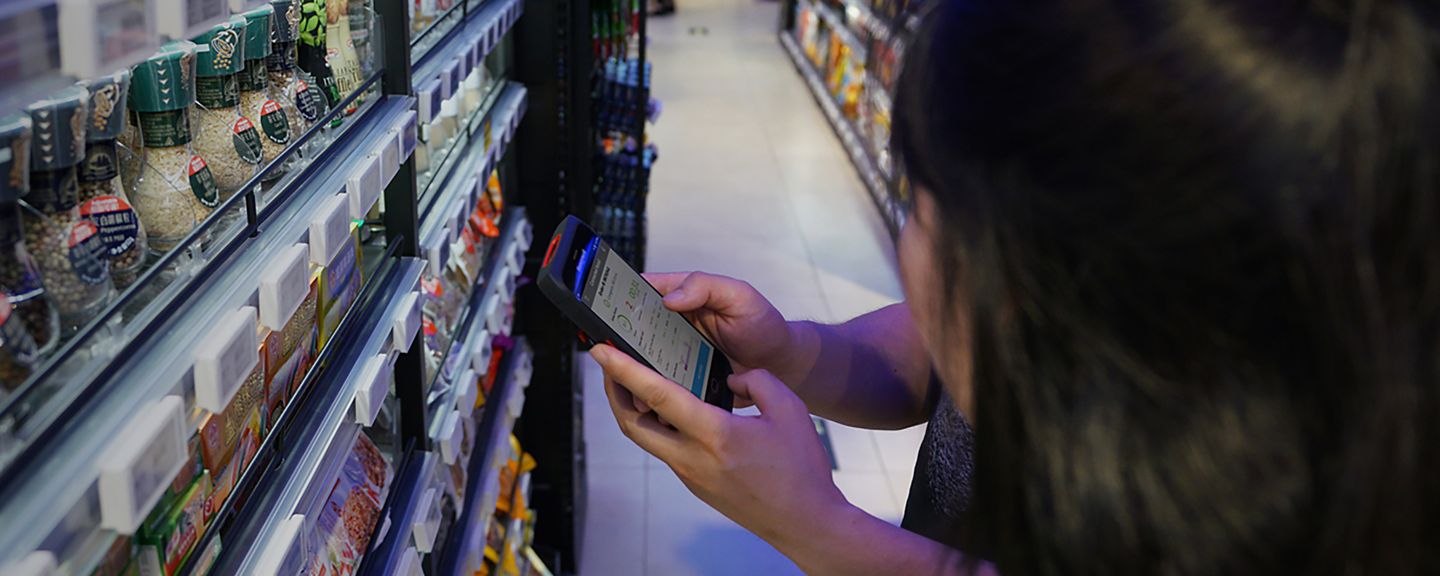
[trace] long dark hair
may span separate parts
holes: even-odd
[[[961,546],[997,563],[1002,573],[1292,573],[1403,574],[1440,571],[1440,157],[1440,95],[1436,8],[1418,1],[1070,0],[1026,2],[939,0],[910,47],[896,94],[893,148],[913,183],[935,199],[939,214],[935,243],[955,313],[967,315],[972,344],[977,459],[974,497]]]

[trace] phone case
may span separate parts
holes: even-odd
[[[565,279],[569,260],[568,256],[575,247],[577,238],[584,237],[586,241],[597,236],[589,226],[574,216],[569,216],[560,224],[551,240],[541,267],[538,282],[541,292],[568,318],[580,328],[580,339],[583,344],[604,343],[612,345],[653,370],[654,366],[579,300],[567,285]],[[721,349],[706,339],[720,358],[709,376],[704,401],[729,411],[733,409],[733,395],[726,381],[733,370],[727,358],[717,352]]]

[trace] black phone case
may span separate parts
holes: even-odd
[[[574,247],[576,238],[583,232],[588,236],[597,236],[585,223],[573,216],[568,216],[558,227],[547,248],[545,259],[539,272],[538,284],[541,292],[579,328],[581,342],[587,345],[606,343],[622,351],[651,369],[656,369],[649,362],[579,300],[564,280],[569,255]],[[707,341],[714,348],[716,361],[712,361],[715,369],[711,370],[707,384],[705,402],[729,411],[733,411],[733,394],[728,385],[728,378],[733,372],[730,362],[713,342]]]

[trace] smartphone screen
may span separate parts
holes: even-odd
[[[699,398],[704,398],[711,365],[712,345],[681,315],[664,307],[660,294],[624,261],[597,238],[593,238],[586,246],[577,265],[575,291],[578,298],[639,353],[661,374],[673,381],[687,387]]]

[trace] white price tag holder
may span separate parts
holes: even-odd
[[[477,376],[483,376],[487,374],[490,366],[493,354],[493,337],[489,331],[483,329],[475,337],[475,341],[470,358],[471,369],[475,372]]]
[[[346,243],[350,242],[350,206],[346,194],[342,192],[325,200],[311,217],[309,225],[310,262],[318,266],[328,266]]]
[[[516,228],[517,242],[520,246],[522,252],[527,252],[533,243],[533,227],[528,220],[521,218]]]
[[[427,554],[432,553],[442,518],[441,498],[436,488],[431,487],[426,489],[419,499],[417,509],[421,515],[412,525],[412,535],[415,546],[419,551]]]
[[[396,576],[425,576],[421,560],[415,546],[407,546],[401,556],[395,572]]]
[[[442,459],[446,465],[453,465],[458,458],[463,440],[463,429],[460,423],[461,414],[451,409],[447,414],[441,429],[439,441]]]
[[[355,399],[355,421],[363,427],[373,426],[376,419],[394,381],[394,364],[398,355],[386,353],[382,353],[371,357],[361,369]]]
[[[448,226],[435,231],[429,241],[425,243],[426,260],[428,261],[428,272],[433,276],[438,277],[443,275],[445,267],[448,263],[450,246],[449,239],[449,234]]]
[[[467,368],[453,381],[456,388],[455,401],[455,407],[462,414],[469,414],[473,412],[478,394],[477,375],[473,369]]]
[[[486,329],[493,334],[505,334],[502,331],[502,305],[498,296],[492,292],[488,294],[484,303],[481,311],[486,321]]]
[[[409,159],[418,145],[418,125],[416,112],[412,110],[406,112],[402,117],[398,124],[399,154],[397,165]]]
[[[496,295],[500,300],[502,306],[511,304],[514,299],[516,288],[516,274],[514,269],[507,266],[497,272],[496,283],[494,289]]]
[[[439,97],[442,101],[450,99],[453,95],[452,72],[452,68],[446,67],[439,72],[438,77],[438,87]]]
[[[504,306],[502,316],[500,323],[501,331],[500,333],[508,335],[512,333],[515,311],[513,306]]]
[[[64,73],[83,79],[97,77],[131,65],[145,58],[159,46],[146,3],[129,0],[59,0],[58,5],[58,21],[63,25],[58,29],[61,66]]]
[[[58,573],[58,561],[52,552],[44,550],[37,550],[31,552],[19,561],[13,562],[0,566],[0,574],[5,574],[9,576],[51,576]]]
[[[101,527],[126,535],[133,534],[159,501],[173,479],[179,472],[189,457],[184,401],[178,396],[169,395],[141,409],[112,440],[98,462],[99,474],[98,485],[101,509]]]
[[[255,574],[259,576],[277,576],[299,574],[303,572],[309,559],[305,542],[306,536],[303,531],[305,516],[300,514],[295,514],[282,522],[268,541],[257,563]]]
[[[449,91],[451,96],[454,96],[460,89],[462,83],[468,71],[464,65],[466,58],[463,54],[451,60],[448,66],[446,79],[449,83]]]
[[[506,248],[505,258],[505,262],[508,272],[511,277],[511,286],[508,291],[513,294],[514,290],[513,283],[513,276],[520,274],[523,270],[523,266],[524,262],[522,249],[518,242],[510,242]],[[509,301],[507,296],[507,302]]]
[[[195,37],[226,20],[230,15],[226,0],[152,0],[154,4],[155,32],[170,39],[186,39]]]
[[[363,219],[369,211],[378,201],[384,188],[384,183],[381,182],[381,151],[377,150],[369,154],[352,173],[347,180],[347,195],[350,201],[350,215],[352,219]]]
[[[257,311],[254,307],[246,306],[232,312],[220,320],[197,346],[194,352],[194,376],[197,405],[213,413],[222,413],[259,360],[258,345],[256,330]]]
[[[401,142],[403,134],[400,126],[394,126],[388,132],[389,136],[382,145],[380,150],[383,182],[387,184],[398,174],[400,164],[409,156],[401,154],[402,150]]]
[[[273,331],[282,331],[303,302],[309,291],[308,243],[297,243],[283,250],[272,258],[260,275],[259,296],[259,317],[261,325]]]
[[[392,321],[392,346],[401,353],[408,353],[422,322],[423,306],[420,292],[416,291],[407,295],[402,299],[396,315]]]
[[[439,113],[442,100],[439,91],[439,78],[433,78],[417,87],[415,95],[417,99],[417,121],[427,125],[431,123]]]

